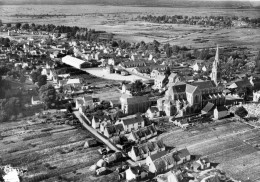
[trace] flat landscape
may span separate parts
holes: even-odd
[[[0,7],[0,18],[5,22],[26,22],[31,23],[36,22],[40,24],[49,24],[73,26],[86,27],[91,29],[102,30],[115,34],[115,38],[131,42],[138,42],[142,41],[149,42],[156,40],[163,43],[168,43],[176,45],[196,47],[197,48],[213,47],[217,44],[224,46],[247,46],[252,49],[256,49],[260,40],[259,29],[246,28],[216,29],[212,29],[208,27],[192,26],[184,24],[162,24],[150,23],[142,21],[135,21],[135,19],[138,15],[143,16],[149,15],[156,16],[164,15],[171,16],[176,15],[199,16],[208,16],[212,15],[217,16],[233,16],[260,17],[259,10],[255,9],[244,9],[198,8],[185,8],[163,7],[142,7],[120,6],[107,6],[105,7],[97,5],[74,5],[73,7],[64,5],[57,5],[53,6],[49,5],[35,5],[25,6],[21,5],[17,6],[13,5],[4,5]]]
[[[50,182],[57,181],[80,181],[84,182],[89,181],[104,181],[104,177],[108,181],[117,181],[114,174],[112,173],[103,177],[97,177],[94,175],[94,171],[90,171],[88,168],[101,158],[101,156],[97,150],[100,147],[96,147],[85,149],[83,147],[85,142],[91,138],[87,131],[78,127],[66,125],[57,125],[38,122],[32,123],[28,118],[24,118],[23,121],[15,122],[2,123],[0,130],[0,158],[3,165],[9,164],[15,167],[23,167],[28,170],[25,177],[25,181],[46,181]]]
[[[260,161],[260,152],[258,148],[254,147],[254,144],[260,144],[260,128],[255,128],[244,123],[225,120],[223,120],[215,123],[203,125],[197,128],[192,128],[191,130],[185,131],[178,129],[172,131],[166,135],[165,134],[161,137],[166,145],[170,146],[174,146],[178,148],[186,147],[193,155],[208,156],[211,161],[217,164],[217,168],[224,170],[227,174],[233,177],[238,180],[246,180],[250,177],[250,181],[259,181]]]

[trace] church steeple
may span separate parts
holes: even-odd
[[[213,80],[217,86],[218,82],[218,71],[219,57],[219,48],[217,44],[217,47],[215,57],[212,68],[211,76],[211,80]]]

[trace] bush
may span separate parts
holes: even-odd
[[[238,107],[235,112],[235,114],[242,118],[245,118],[243,117],[247,116],[248,112],[243,106],[239,107]]]

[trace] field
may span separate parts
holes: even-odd
[[[162,135],[163,142],[169,146],[174,146],[180,148],[187,147],[191,154],[196,155],[208,156],[211,161],[217,164],[217,168],[223,169],[229,175],[234,178],[238,180],[247,180],[249,177],[253,182],[260,179],[259,169],[260,171],[260,153],[258,148],[254,147],[254,144],[260,144],[260,136],[259,129],[251,127],[246,124],[232,121],[225,120],[223,121],[218,121],[217,123],[209,124],[202,125],[196,128],[186,131],[180,129],[171,131],[167,134]]]
[[[28,171],[24,177],[25,181],[85,181],[105,181],[116,181],[114,172],[102,177],[98,177],[94,175],[94,172],[89,170],[89,167],[99,160],[101,157],[97,150],[99,147],[88,148],[86,149],[83,147],[85,142],[91,138],[87,131],[78,127],[66,125],[55,125],[51,123],[41,123],[38,119],[36,123],[28,122],[30,118],[26,118],[21,121],[1,124],[0,131],[0,165],[5,165],[10,164],[16,167],[25,167]]]
[[[260,41],[259,29],[240,28],[238,29],[233,28],[229,29],[211,29],[208,27],[204,27],[185,25],[163,24],[157,24],[144,22],[134,21],[138,15],[144,16],[150,14],[154,16],[163,15],[167,15],[171,16],[176,15],[199,16],[221,15],[222,16],[238,16],[259,17],[260,15],[258,9],[231,9],[191,8],[174,8],[170,7],[166,8],[158,7],[142,7],[120,6],[106,6],[106,7],[95,5],[74,5],[73,7],[64,5],[55,5],[57,6],[44,5],[40,6],[36,5],[25,6],[21,5],[17,6],[12,6],[7,5],[0,7],[0,19],[2,19],[4,23],[9,22],[24,22],[44,24],[64,25],[85,27],[98,30],[104,30],[108,32],[115,33],[115,38],[132,42],[142,41],[149,42],[156,40],[163,43],[168,43],[172,44],[189,46],[198,48],[211,47],[215,47],[217,43],[223,46],[247,46],[252,49],[255,50]],[[40,16],[42,15],[49,15],[47,16]]]

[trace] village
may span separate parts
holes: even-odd
[[[95,148],[99,153],[89,169],[98,179],[115,172],[118,181],[156,181],[160,182],[209,181],[251,181],[259,180],[259,132],[260,120],[259,116],[260,103],[260,52],[242,47],[224,47],[216,44],[215,48],[201,49],[194,49],[190,47],[162,44],[156,41],[149,43],[142,42],[134,44],[114,40],[112,34],[79,28],[68,34],[69,28],[48,25],[48,30],[41,30],[44,26],[38,25],[4,24],[0,29],[0,72],[1,76],[0,85],[1,100],[0,119],[1,123],[24,123],[24,118],[29,118],[26,125],[16,128],[14,124],[8,129],[1,129],[0,165],[5,173],[16,170],[17,176],[28,181],[47,181],[56,178],[54,173],[42,173],[35,169],[40,174],[35,176],[30,171],[29,165],[17,164],[10,153],[19,155],[19,149],[12,147],[14,138],[10,130],[24,130],[20,135],[24,135],[27,126],[32,133],[34,127],[47,133],[35,134],[25,137],[22,141],[29,141],[41,137],[47,137],[61,131],[72,130],[75,135],[81,140],[80,147],[86,149]],[[238,154],[244,157],[256,157],[255,167],[245,163],[238,167],[243,172],[244,176],[239,176],[237,171],[231,169],[236,167],[217,156],[219,152],[230,150],[228,154],[233,153],[234,142],[238,146],[248,147]],[[217,142],[227,142],[221,151],[215,151],[218,147],[208,141]],[[80,133],[86,133],[79,137],[76,128],[80,128]],[[212,153],[207,153],[205,148],[211,147]],[[48,125],[55,124],[51,130]],[[40,125],[44,125],[45,129],[41,129]],[[63,153],[71,153],[64,149]],[[64,170],[64,174],[72,171]],[[12,142],[7,142],[11,138]],[[218,162],[222,160],[223,164]]]

